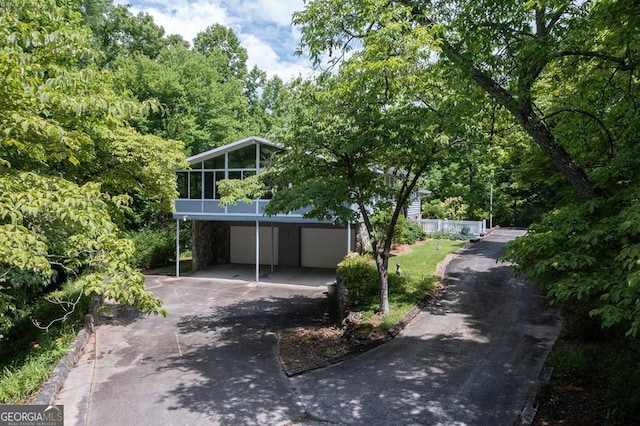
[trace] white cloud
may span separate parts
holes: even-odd
[[[247,49],[248,57],[248,68],[251,69],[254,65],[266,72],[269,77],[277,75],[285,81],[289,81],[299,76],[308,77],[313,73],[310,67],[308,60],[304,58],[298,58],[294,61],[288,60],[284,60],[276,53],[272,47],[264,42],[253,34],[243,34],[240,38],[243,46]]]
[[[258,19],[275,23],[279,25],[286,26],[290,26],[293,13],[304,8],[304,4],[303,0],[252,0],[243,2],[242,7],[244,7],[247,14],[252,14]]]
[[[152,16],[156,24],[164,28],[167,35],[174,34],[179,34],[186,40],[191,43],[197,34],[213,24],[218,23],[232,27],[233,21],[222,7],[217,4],[204,0],[200,0],[196,2],[180,1],[157,2],[146,4],[138,4],[131,6],[130,10],[135,14],[140,12],[144,12]]]
[[[178,34],[190,43],[199,32],[216,23],[232,28],[247,51],[249,69],[256,65],[270,76],[279,75],[285,82],[300,75],[307,77],[313,73],[308,59],[293,56],[300,34],[299,29],[290,26],[293,12],[304,8],[304,0],[229,0],[225,1],[215,0],[114,0],[115,4],[131,4],[130,9],[133,14],[143,12],[152,16],[156,24],[163,27],[167,35]]]

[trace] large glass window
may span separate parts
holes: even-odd
[[[210,171],[204,171],[204,199],[215,199],[215,178],[216,172]]]
[[[264,168],[271,164],[275,160],[275,156],[279,149],[275,147],[269,145],[261,144],[260,147],[260,169]]]
[[[228,174],[228,179],[234,179],[241,180],[242,178],[242,171],[229,171]]]
[[[192,171],[190,174],[190,190],[189,199],[202,199],[202,172],[196,172]]]
[[[204,169],[224,169],[225,167],[225,157],[224,155],[220,155],[220,156],[209,159],[204,162]]]
[[[187,199],[189,195],[188,192],[188,172],[177,172],[176,176],[177,178],[177,190],[179,195],[177,196],[181,199]]]
[[[251,168],[256,169],[256,144],[251,145],[234,151],[229,152],[228,155],[229,168],[232,169]]]

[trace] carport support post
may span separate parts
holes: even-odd
[[[180,275],[180,221],[178,218],[176,221],[176,277],[178,278]]]
[[[352,223],[348,222],[347,227],[347,253],[348,255],[351,251],[351,224]]]
[[[255,277],[256,283],[259,283],[259,270],[260,264],[259,259],[260,261],[259,244],[259,222],[257,218],[256,220],[256,227],[255,225],[256,233],[256,237],[255,235],[256,243],[256,262]]]

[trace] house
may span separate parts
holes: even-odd
[[[193,243],[193,270],[201,270],[217,263],[256,264],[256,281],[260,280],[257,272],[260,265],[319,268],[335,268],[337,263],[355,246],[355,236],[352,226],[340,227],[328,221],[304,218],[304,210],[267,217],[263,213],[269,199],[259,199],[250,204],[239,201],[236,205],[220,206],[216,183],[223,179],[241,179],[260,173],[272,156],[280,149],[276,144],[260,137],[251,137],[187,158],[192,169],[177,171],[179,197],[174,202],[175,212],[173,216],[179,225],[181,221],[192,221]]]
[[[281,148],[276,144],[260,137],[250,137],[187,158],[190,170],[177,170],[177,177],[179,197],[174,201],[175,211],[173,216],[177,223],[178,241],[181,221],[192,221],[193,271],[204,269],[216,264],[251,264],[256,266],[256,282],[259,281],[259,265],[318,268],[335,268],[347,253],[354,249],[356,241],[356,227],[352,224],[337,226],[331,222],[304,217],[305,209],[268,217],[264,215],[264,209],[270,199],[258,199],[251,203],[239,202],[235,205],[220,206],[216,183],[223,179],[243,179],[259,173]],[[178,262],[176,262],[177,274],[179,274]]]

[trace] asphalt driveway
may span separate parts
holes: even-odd
[[[264,284],[199,277],[179,278],[149,277],[148,286],[163,299],[170,313],[167,318],[139,316],[134,310],[125,309],[98,327],[77,366],[71,372],[56,403],[64,404],[66,424],[91,425],[198,425],[207,424],[264,425],[296,423],[391,425],[418,424],[496,425],[513,423],[533,388],[543,362],[559,330],[560,318],[533,289],[510,276],[506,265],[495,263],[505,242],[517,236],[517,231],[501,230],[465,250],[448,266],[443,299],[418,315],[396,339],[354,359],[290,379],[283,374],[276,355],[276,332],[280,329],[322,321],[330,315],[325,286]]]
[[[310,416],[337,423],[377,425],[512,425],[517,419],[535,385],[545,359],[559,332],[561,320],[557,311],[548,307],[546,301],[534,288],[511,276],[507,265],[496,262],[506,242],[524,233],[516,230],[499,230],[478,243],[467,246],[448,266],[444,280],[445,292],[443,299],[423,310],[400,335],[390,342],[355,359],[321,370],[311,372],[293,379],[292,384]]]

